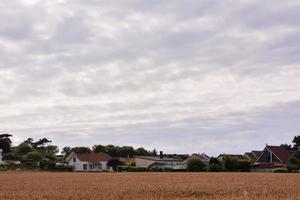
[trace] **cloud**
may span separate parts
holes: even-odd
[[[299,34],[298,11],[300,1],[245,1],[241,2],[225,1],[158,1],[126,0],[122,1],[88,0],[23,1],[15,0],[8,3],[1,3],[0,26],[0,109],[0,131],[13,133],[15,145],[28,137],[48,137],[61,146],[92,145],[98,143],[124,145],[144,146],[150,149],[156,148],[171,152],[179,152],[188,153],[205,151],[214,155],[225,152],[241,152],[253,149],[262,149],[265,143],[279,144],[283,142],[289,142],[299,130],[297,107],[300,101]]]

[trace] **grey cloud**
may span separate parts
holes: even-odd
[[[92,145],[96,142],[105,144],[114,143],[120,145],[129,144],[150,148],[162,148],[169,152],[185,152],[206,151],[212,154],[227,152],[240,152],[255,148],[262,148],[265,142],[280,143],[289,139],[297,132],[299,95],[300,85],[299,78],[299,29],[296,10],[300,6],[298,1],[269,1],[265,2],[253,1],[234,2],[230,1],[140,1],[68,0],[63,3],[44,1],[29,5],[21,4],[17,1],[0,4],[5,12],[1,13],[0,44],[0,107],[1,131],[8,131],[15,135],[15,144],[28,137],[39,137],[50,136],[52,140],[60,145]],[[262,134],[261,140],[256,139]]]

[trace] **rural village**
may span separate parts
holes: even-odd
[[[204,153],[194,153],[190,155],[180,154],[169,155],[162,152],[164,151],[157,152],[156,150],[148,151],[143,148],[134,149],[133,147],[129,146],[120,147],[112,145],[105,146],[101,145],[96,145],[91,149],[88,147],[64,147],[60,155],[57,146],[51,144],[51,141],[45,138],[39,140],[35,142],[30,138],[17,146],[11,146],[10,134],[2,134],[0,137],[0,162],[1,170],[34,170],[57,171],[94,172],[185,172],[183,171],[197,172],[205,171],[216,172],[299,172],[300,166],[300,136],[294,136],[293,145],[285,144],[276,146],[272,145],[266,145],[264,149],[256,150],[252,150],[243,154],[231,154],[223,153],[216,157],[212,157]]]

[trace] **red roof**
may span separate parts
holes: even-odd
[[[112,159],[113,158],[109,155],[105,153],[80,153],[76,154],[79,159],[79,160],[84,161],[91,162],[89,163],[97,164],[101,161],[108,161]]]
[[[289,159],[289,154],[288,149],[287,151],[284,147],[278,146],[267,146],[268,149],[272,151],[275,155],[276,156],[284,163],[287,163]]]

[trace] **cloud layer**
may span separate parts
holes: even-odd
[[[144,146],[150,149],[156,148],[171,152],[206,152],[214,155],[225,152],[234,153],[263,148],[266,143],[278,144],[289,141],[300,131],[300,21],[300,1],[295,0],[279,1],[275,0],[257,1],[171,0],[162,1],[154,0],[42,0],[12,0],[8,2],[0,2],[0,92],[0,131],[13,133],[15,144],[29,137],[50,137],[56,144],[73,146],[80,145],[108,144]]]

